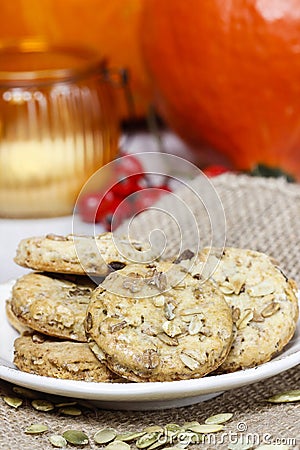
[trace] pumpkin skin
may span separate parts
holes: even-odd
[[[0,39],[17,38],[37,36],[49,38],[51,41],[86,44],[97,48],[103,56],[107,58],[110,67],[118,68],[129,67],[131,79],[131,87],[137,116],[143,116],[147,110],[150,97],[150,85],[143,65],[139,43],[139,26],[142,4],[142,0],[15,0],[11,1],[2,1],[0,5]],[[124,92],[118,93],[120,114],[122,118],[128,118],[128,107],[124,99]]]
[[[231,160],[237,169],[252,169],[258,162],[273,167],[278,167],[300,179],[300,0],[211,0],[207,1],[191,0],[146,0],[144,4],[142,19],[142,42],[145,62],[155,87],[156,102],[158,109],[169,125],[197,150],[205,143],[216,149]]]

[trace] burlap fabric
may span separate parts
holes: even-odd
[[[256,449],[259,438],[261,443],[289,442],[289,448],[300,449],[300,403],[271,405],[265,401],[270,395],[290,389],[300,389],[300,367],[296,367],[268,380],[227,392],[207,402],[191,406],[160,411],[139,412],[94,410],[84,409],[82,415],[74,418],[61,416],[56,413],[43,413],[33,410],[29,402],[17,410],[9,407],[0,398],[0,449],[10,450],[23,449],[48,449],[53,448],[48,439],[49,433],[42,436],[30,436],[24,434],[24,429],[33,422],[46,423],[52,433],[61,433],[68,428],[83,430],[92,438],[95,431],[100,428],[110,426],[122,431],[136,431],[153,424],[162,425],[172,422],[180,423],[193,420],[202,421],[210,415],[222,412],[233,412],[235,417],[226,426],[227,435],[221,443],[221,437],[214,442],[202,444],[198,446],[206,449],[225,448],[238,437],[249,435],[254,439]],[[288,184],[283,180],[251,178],[246,176],[224,175],[214,180],[214,184],[223,205],[226,218],[226,245],[247,247],[265,252],[275,257],[288,274],[293,277],[300,283],[300,243],[299,234],[300,212],[300,186]],[[166,253],[174,253],[178,245],[178,239],[167,219],[158,219],[157,212],[147,212],[137,217],[130,230],[141,236],[148,236],[150,231],[160,225],[171,241]],[[186,190],[182,197],[188,204],[192,201],[193,213],[200,223],[203,218],[203,208],[194,203],[190,191]],[[201,243],[206,244],[206,237],[210,236],[204,219],[202,230]],[[0,386],[0,393],[4,394],[10,386],[2,382]],[[86,448],[94,449],[99,448],[91,439]],[[199,182],[195,179],[194,186]]]

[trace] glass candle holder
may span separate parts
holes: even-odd
[[[118,121],[115,111],[114,88],[108,80],[108,69],[106,63],[91,49],[49,44],[41,41],[24,40],[10,45],[0,45],[0,216],[20,218],[33,217],[47,217],[71,214],[78,194],[87,179],[99,168],[113,159],[117,153],[118,130]]]

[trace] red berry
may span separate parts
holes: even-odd
[[[124,156],[115,160],[114,162],[114,166],[117,179],[119,180],[128,176],[134,176],[139,179],[139,178],[143,177],[144,171],[143,165],[137,157],[133,155],[129,154],[129,155]]]
[[[229,172],[229,169],[226,167],[222,165],[211,165],[201,170],[207,177],[214,177],[220,175],[224,173]]]
[[[113,193],[117,196],[124,198],[125,198],[129,195],[141,189],[140,184],[139,186],[140,176],[139,178],[134,175],[130,175],[132,176],[127,176],[119,179],[119,180],[112,188]]]
[[[130,202],[127,199],[123,200],[121,198],[119,204],[113,209],[112,207],[112,211],[108,212],[103,216],[101,218],[101,223],[107,231],[114,231],[124,220],[129,218],[132,214],[132,210]]]
[[[171,192],[170,188],[166,185],[157,186],[141,190],[132,196],[132,200],[134,209],[135,213],[139,213],[149,208],[164,195],[169,192]]]
[[[111,190],[106,193],[96,192],[90,193],[83,196],[79,199],[78,206],[78,211],[82,220],[86,222],[92,223],[100,221],[102,216],[109,212],[113,210],[118,206],[121,201]]]

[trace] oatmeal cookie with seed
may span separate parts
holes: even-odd
[[[299,315],[296,283],[285,275],[273,259],[262,253],[246,249],[232,248],[227,248],[223,250],[206,248],[198,255],[192,270],[200,272],[206,263],[213,272],[211,276],[217,283],[232,311],[235,331],[235,338],[228,356],[224,363],[219,367],[218,372],[229,372],[254,366],[266,362],[283,349],[293,336]]]
[[[16,339],[14,343],[14,364],[22,371],[38,375],[63,379],[67,379],[84,381],[105,382],[116,381],[120,378],[114,374],[103,364],[101,364],[90,349],[87,343],[82,343],[67,341],[52,340],[43,336],[34,334],[31,336],[22,336]]]
[[[106,276],[111,270],[119,270],[131,262],[142,263],[151,261],[157,257],[155,250],[151,249],[147,243],[137,240],[130,240],[125,237],[115,235],[109,232],[94,236],[80,236],[72,235],[62,236],[50,234],[44,237],[35,237],[24,239],[19,243],[14,261],[21,266],[39,271],[77,274],[82,275],[88,274],[96,276]]]
[[[30,273],[23,276],[17,280],[12,289],[12,294],[9,303],[12,313],[19,323],[36,331],[54,337],[82,342],[86,342],[86,337],[84,327],[84,323],[87,307],[91,297],[92,292],[96,286],[88,277],[79,276],[55,275],[35,273]]]
[[[113,371],[128,380],[141,382],[152,381],[166,381],[199,378],[214,370],[225,360],[232,342],[232,318],[231,311],[218,288],[210,281],[203,283],[185,272],[181,266],[166,262],[159,262],[147,266],[135,265],[129,266],[117,272],[110,274],[94,292],[87,310],[86,325],[86,332],[95,355]]]

